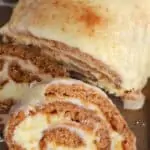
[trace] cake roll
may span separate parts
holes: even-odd
[[[11,43],[0,43],[0,114],[7,114],[12,105],[14,105],[21,97],[22,99],[22,95],[30,86],[30,85],[36,82],[47,81],[53,78],[54,77],[65,77],[69,76],[65,68],[60,64],[51,59],[45,54],[43,53],[42,49],[36,48],[31,46],[15,45]],[[4,118],[0,116],[0,120],[1,119]],[[1,120],[0,123],[1,125]]]
[[[37,1],[32,0],[28,1],[19,1],[13,12],[12,16],[9,22],[1,28],[0,33],[4,36],[11,39],[16,43],[22,43],[26,45],[34,45],[47,49],[45,52],[51,57],[55,58],[59,62],[65,64],[67,69],[71,72],[73,76],[93,84],[104,89],[110,93],[120,97],[124,100],[124,107],[130,109],[138,109],[142,107],[144,103],[144,97],[141,91],[147,82],[147,80],[150,75],[150,69],[148,69],[150,65],[149,57],[150,57],[149,45],[150,39],[150,1],[146,0],[142,1],[138,0],[129,0],[131,1],[117,0],[112,1],[110,0],[94,0],[90,1],[80,0],[39,0]]]
[[[9,149],[14,150],[63,150],[130,150],[136,150],[136,139],[134,135],[123,118],[118,110],[112,102],[103,91],[98,88],[92,86],[84,83],[80,81],[72,79],[55,79],[47,83],[41,83],[32,85],[31,89],[24,95],[23,99],[19,101],[20,102],[13,106],[10,112],[9,118],[5,126],[4,134],[5,140],[7,144]]]

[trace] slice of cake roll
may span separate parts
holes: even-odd
[[[73,150],[136,150],[136,139],[133,133],[129,129],[127,124],[117,109],[113,104],[110,99],[106,96],[104,92],[97,88],[89,85],[77,80],[69,79],[56,79],[48,83],[42,83],[34,85],[31,88],[24,96],[22,100],[12,108],[10,112],[10,116],[7,123],[5,127],[4,136],[9,149],[14,150]]]
[[[147,81],[148,77],[150,77],[150,69],[148,69],[150,65],[150,44],[150,1],[148,0],[140,1],[142,0],[113,0],[113,4],[111,0],[39,0],[35,2],[35,0],[26,1],[20,0],[14,10],[10,20],[0,31],[1,34],[10,38],[17,43],[22,43],[26,45],[35,45],[43,48],[44,47],[48,48],[47,53],[49,56],[66,65],[69,71],[78,74],[82,79],[94,84],[105,89],[107,91],[121,97],[124,101],[124,108],[137,109],[142,108],[144,101],[144,97],[141,92]]]
[[[6,44],[0,43],[0,112],[6,112],[14,102],[20,99],[25,90],[27,90],[32,83],[37,82],[48,80],[49,80],[54,77],[63,77],[67,76],[67,72],[65,68],[61,65],[49,58],[41,49],[29,46],[17,45],[18,46],[11,44]]]

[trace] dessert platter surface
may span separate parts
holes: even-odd
[[[112,97],[112,98],[117,105],[121,111],[122,114],[127,121],[130,127],[133,131],[135,134],[137,138],[137,144],[138,150],[149,150],[150,148],[150,134],[147,133],[150,133],[150,82],[149,82],[144,90],[145,96],[146,94],[147,99],[146,103],[143,109],[136,111],[131,111],[123,110],[122,105],[120,101],[116,100],[116,98]],[[12,8],[8,6],[0,5],[0,26],[2,26],[9,18],[11,14]],[[7,149],[5,145],[5,144],[1,138],[0,141],[0,150],[5,150]],[[1,4],[1,0],[0,0],[0,4]]]

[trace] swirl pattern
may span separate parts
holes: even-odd
[[[30,90],[25,96],[23,100],[12,109],[9,120],[5,128],[5,139],[7,143],[9,148],[16,150],[47,150],[51,149],[64,150],[136,150],[135,142],[135,138],[117,109],[112,103],[110,99],[99,89],[86,84],[80,81],[69,79],[56,79],[47,84],[43,83],[37,85],[33,85]]]

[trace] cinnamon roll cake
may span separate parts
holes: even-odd
[[[121,97],[124,101],[124,108],[137,109],[142,108],[144,101],[144,97],[141,92],[146,83],[148,78],[150,75],[149,67],[150,63],[149,59],[150,55],[149,49],[150,35],[150,4],[149,0],[145,0],[141,2],[141,0],[114,0],[113,2],[110,0],[66,0],[38,0],[35,2],[34,0],[24,1],[20,0],[18,3],[9,22],[0,30],[1,34],[8,38],[8,37],[16,43],[22,43],[26,45],[35,45],[39,47],[45,48],[45,53],[59,62],[63,63],[70,72],[88,82],[103,88],[107,91]]]
[[[10,112],[10,116],[7,123],[5,127],[4,136],[9,149],[14,150],[48,150],[52,149],[75,150],[136,150],[136,140],[134,134],[129,130],[128,126],[123,118],[117,109],[103,91],[98,88],[92,86],[84,83],[80,81],[71,79],[55,79],[48,83],[41,83],[32,85],[31,89],[25,94],[22,100],[12,108]]]

